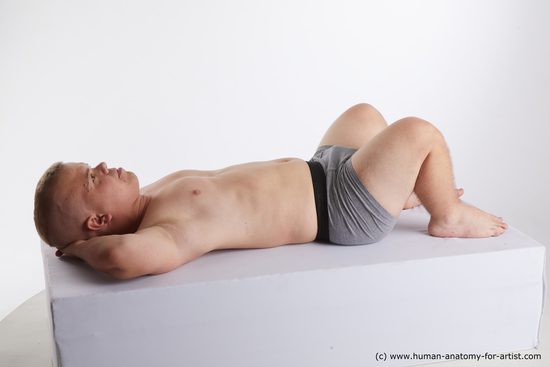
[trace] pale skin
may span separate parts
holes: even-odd
[[[140,189],[136,175],[121,169],[108,168],[104,162],[93,168],[83,163],[66,163],[61,172],[61,186],[81,203],[81,213],[87,240],[78,241],[58,250],[57,255],[77,256],[98,270],[122,279],[168,272],[210,251],[231,248],[263,248],[314,241],[317,231],[317,219],[310,171],[305,161],[293,157],[273,161],[249,163],[212,171],[178,171]],[[449,153],[441,133],[428,122],[415,118],[405,118],[388,126],[381,114],[371,105],[361,104],[350,108],[335,121],[323,138],[320,145],[342,145],[359,149],[351,158],[354,169],[365,186],[386,210],[396,217],[402,210],[422,203],[431,215],[428,230],[431,235],[439,237],[488,237],[501,235],[507,227],[502,219],[461,203],[459,199],[464,190],[455,190]]]

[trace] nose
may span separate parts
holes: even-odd
[[[109,174],[109,170],[105,162],[101,162],[96,166],[96,170],[98,170],[103,173],[105,174]]]

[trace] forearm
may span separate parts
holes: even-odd
[[[95,269],[110,275],[116,276],[116,273],[121,264],[117,257],[115,249],[121,245],[121,236],[103,236],[101,237],[95,237],[85,241],[77,241],[63,249],[59,249],[60,252],[68,256],[77,257],[87,262]]]

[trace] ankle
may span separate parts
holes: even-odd
[[[461,212],[464,205],[461,201],[457,198],[456,202],[446,205],[442,206],[436,210],[432,212],[427,208],[428,212],[430,212],[431,217],[431,221],[438,223],[452,223],[456,222],[460,220]]]

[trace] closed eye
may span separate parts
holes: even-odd
[[[86,171],[86,180],[91,179],[92,183],[94,183],[95,179],[95,175],[94,177],[92,170],[91,172],[91,167],[88,165],[87,165],[88,167]],[[89,191],[89,186],[88,189]]]

